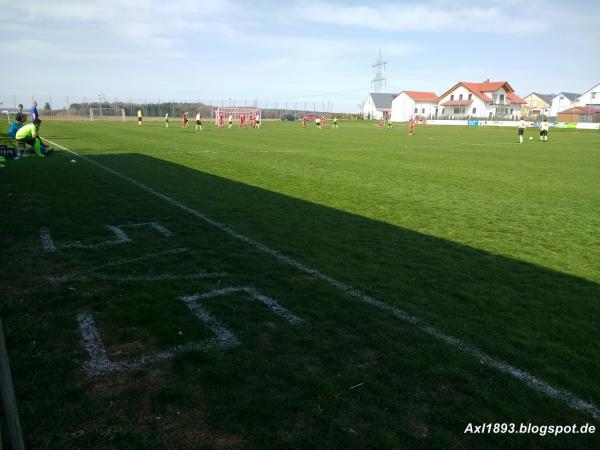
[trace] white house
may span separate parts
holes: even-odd
[[[588,90],[578,97],[577,101],[579,106],[590,106],[600,110],[600,83],[599,83]]]
[[[391,107],[391,120],[397,122],[407,122],[411,117],[418,118],[433,118],[437,116],[438,110],[437,100],[438,96],[432,92],[408,91],[403,91],[393,99]]]
[[[362,114],[364,119],[374,119],[378,120],[384,117],[390,117],[392,106],[392,100],[399,94],[391,93],[370,93],[362,106]]]
[[[505,81],[491,82],[487,80],[481,83],[459,82],[439,97],[438,102],[440,109],[439,116],[443,118],[485,118],[489,119],[496,118],[507,118],[515,120],[521,116],[521,106],[526,102],[514,93],[514,89]]]
[[[574,93],[561,92],[555,96],[552,100],[550,111],[550,117],[557,117],[559,112],[563,111],[575,106],[578,106],[578,102],[577,100],[580,94]]]

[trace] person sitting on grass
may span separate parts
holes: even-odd
[[[41,141],[39,134],[42,120],[36,118],[33,122],[25,125],[18,130],[16,134],[16,140],[18,144],[28,144],[37,156],[45,156],[50,154],[52,150],[47,148]]]

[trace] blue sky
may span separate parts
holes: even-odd
[[[371,89],[372,67],[380,47],[387,63],[385,91],[426,90],[440,94],[458,81],[507,80],[522,97],[533,91],[547,93],[584,91],[600,82],[600,2],[594,1],[437,1],[285,1],[188,0],[167,2],[163,0],[0,1],[4,39],[0,46],[0,57],[3,62],[0,101],[12,107],[13,99],[29,103],[32,95],[42,101],[52,94],[54,104],[66,95],[98,98],[99,93],[109,99],[150,98],[250,102],[257,99],[260,106],[287,103],[291,106],[331,101],[337,111],[355,111]]]

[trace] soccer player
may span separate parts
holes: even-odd
[[[392,128],[392,123],[391,118],[388,117],[386,124],[386,125],[388,129],[391,128]]]
[[[46,148],[42,143],[39,134],[39,130],[41,126],[41,119],[37,119],[30,123],[25,125],[20,128],[17,132],[15,137],[18,144],[19,143],[26,144],[30,145],[34,152],[38,156],[45,156],[51,153],[51,149],[49,152]]]
[[[232,128],[233,124],[233,116],[231,113],[228,118],[228,127],[229,129]],[[222,120],[222,115],[221,118]]]
[[[27,116],[23,111],[23,104],[19,104],[18,107],[17,114],[16,112],[15,120],[18,124],[22,124],[26,122],[27,120]]]
[[[10,123],[9,127],[8,132],[9,137],[15,139],[17,131],[23,126],[27,119],[27,115],[23,111],[23,105],[19,103],[19,107],[15,117],[15,123]]]
[[[548,140],[548,130],[549,126],[546,118],[541,122],[540,127],[540,141],[547,142]]]
[[[385,120],[383,117],[382,118],[378,120],[378,128],[384,129],[382,128],[384,128]]]
[[[32,106],[30,110],[30,114],[29,115],[32,122],[39,119],[39,114],[37,108],[37,101],[34,100]]]
[[[201,116],[200,112],[197,112],[196,117],[196,125],[195,130],[198,131],[198,129],[202,130]]]
[[[183,112],[182,117],[182,128],[187,128],[188,122],[187,112]]]
[[[169,126],[169,114],[168,111],[165,115],[165,125],[167,129]]]
[[[256,128],[260,129],[261,124],[260,115],[261,114],[257,114],[255,118],[256,124]]]
[[[318,117],[315,118],[315,123],[318,129],[321,129],[321,119]]]
[[[412,136],[414,132],[415,122],[413,117],[411,117],[408,122],[408,135],[411,136]]]
[[[249,118],[249,127],[251,128],[255,128],[255,119],[253,113],[250,113]]]
[[[243,113],[240,117],[240,126],[241,128],[245,128],[245,116]]]
[[[142,125],[142,118],[143,116],[142,111],[140,108],[137,112],[138,126],[141,127]]]
[[[337,129],[339,128],[337,119],[334,115],[332,123],[332,128]]]
[[[525,129],[526,127],[526,123],[522,116],[521,118],[518,125],[518,129],[519,143],[522,144],[523,142]]]
[[[218,122],[218,126],[219,130],[222,130],[224,127],[224,119],[222,114],[220,114],[219,117]],[[230,116],[229,128],[231,128],[232,122],[232,116]]]
[[[302,126],[305,130],[306,126],[306,116],[303,116],[302,119]]]

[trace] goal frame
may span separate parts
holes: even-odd
[[[110,107],[106,108],[89,108],[90,117],[90,121],[111,119],[115,119],[121,117],[123,122],[125,122],[125,118],[126,116],[124,108],[114,107]]]

